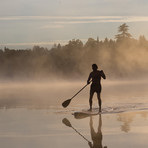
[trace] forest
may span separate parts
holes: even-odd
[[[108,39],[107,36],[104,40],[100,40],[98,36],[96,39],[90,38],[84,43],[79,39],[74,39],[69,41],[66,45],[56,44],[50,49],[44,48],[39,46],[35,46],[31,49],[18,50],[14,49],[10,49],[6,47],[0,50],[0,78],[3,79],[7,78],[8,79],[27,78],[31,79],[42,78],[53,78],[53,77],[69,79],[82,78],[87,78],[87,77],[91,70],[91,66],[94,62],[98,65],[99,69],[103,69],[103,70],[109,78],[121,78],[143,77],[148,74],[148,42],[144,35],[140,35],[138,39],[133,38],[129,31],[129,26],[125,23],[118,27],[118,33],[114,39]]]

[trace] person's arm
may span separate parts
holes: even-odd
[[[106,79],[106,75],[104,73],[102,69],[100,72],[102,78],[105,79]]]
[[[91,73],[90,72],[87,82],[87,84],[90,84],[91,77]]]

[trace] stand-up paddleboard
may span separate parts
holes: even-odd
[[[81,119],[86,117],[93,116],[100,114],[102,113],[98,111],[100,110],[98,109],[92,109],[92,111],[86,110],[78,111],[73,113],[74,117],[77,119]]]

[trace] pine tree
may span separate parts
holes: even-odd
[[[128,28],[129,26],[125,24],[127,23],[125,23],[121,25],[120,25],[118,29],[119,34],[115,35],[115,39],[118,41],[125,41],[123,40],[128,39],[132,37],[133,36],[129,33],[128,32],[129,29]]]

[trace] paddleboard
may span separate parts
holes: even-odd
[[[90,116],[94,116],[100,114],[99,109],[94,109],[96,110],[93,109],[92,111],[86,110],[78,111],[73,113],[73,114],[76,119],[80,119],[85,118]]]

